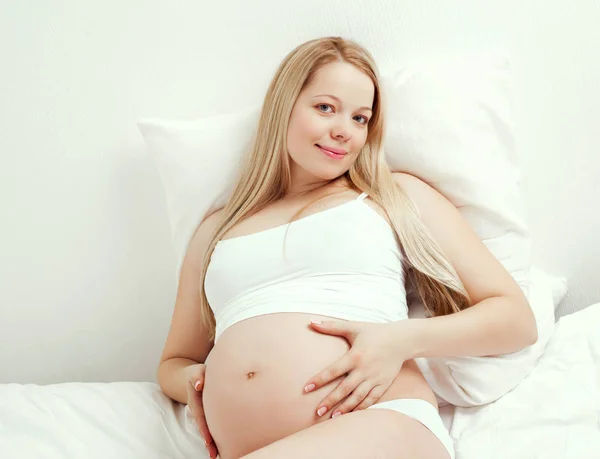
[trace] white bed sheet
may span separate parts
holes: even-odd
[[[203,458],[207,456],[192,419],[184,406],[170,401],[154,383],[121,382],[117,383],[68,383],[44,386],[11,384],[0,385],[0,459],[122,458]],[[542,357],[530,375],[515,389],[494,403],[474,408],[448,407],[442,409],[442,415],[454,440],[458,459],[600,459],[600,303],[561,319]]]
[[[454,440],[458,459],[600,459],[600,303],[588,307],[576,313],[562,317],[558,322],[553,335],[546,347],[542,356],[530,374],[516,388],[493,403],[477,407],[455,407],[450,432]]]

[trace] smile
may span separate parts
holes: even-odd
[[[327,156],[334,159],[342,159],[345,155],[347,153],[337,153],[328,149],[324,148],[317,144],[315,144],[319,149],[319,150]]]

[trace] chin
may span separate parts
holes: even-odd
[[[297,161],[290,155],[291,163],[292,161],[294,167],[302,170],[304,174],[308,174],[318,180],[329,181],[336,179],[345,174],[350,168],[351,164],[348,164],[346,160],[337,161],[333,163],[322,157],[311,157],[311,160],[308,156]]]
[[[325,168],[317,171],[311,171],[311,174],[320,179],[325,180],[333,180],[338,178],[344,174],[348,169],[339,170],[341,169],[329,169]]]

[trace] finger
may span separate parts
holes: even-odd
[[[195,391],[199,392],[203,390],[204,382],[204,378],[195,378],[190,381],[190,383]]]
[[[202,438],[203,438],[208,455],[211,459],[218,457],[218,449],[216,445],[208,427],[204,413],[203,405],[199,402],[198,407],[200,414],[196,419]]]
[[[353,363],[353,359],[350,352],[348,353],[318,374],[308,382],[304,388],[305,392],[310,392],[315,390],[334,380],[339,377],[348,373],[354,368]]]
[[[374,404],[381,398],[384,393],[386,389],[383,385],[375,385],[371,390],[367,396],[363,400],[363,401],[354,408],[353,411],[358,411],[366,409]]]
[[[196,391],[200,391],[203,389],[204,385],[205,367],[201,367],[200,371],[196,371],[190,376],[188,376],[188,380],[190,384]]]
[[[353,323],[349,321],[319,321],[311,320],[311,324],[314,329],[322,333],[331,335],[342,336],[348,338],[352,337],[355,332],[355,327]]]
[[[208,427],[205,416],[203,405],[200,399],[201,395],[199,394],[194,394],[197,396],[192,398],[192,407],[191,405],[192,412],[200,433],[205,442],[206,445],[208,445],[214,441]]]
[[[360,383],[343,401],[342,404],[335,408],[332,414],[332,417],[350,412],[358,406],[367,396],[370,392],[373,387],[373,383],[365,380]]]
[[[204,413],[196,415],[196,422],[201,435],[204,441],[207,446],[214,442],[214,440],[209,430]]]
[[[213,442],[206,447],[210,458],[216,458],[218,454],[218,450],[215,444]]]
[[[199,430],[204,440],[207,445],[212,442],[212,437],[209,431],[205,417],[204,410],[201,399],[201,392],[203,389],[204,381],[203,375],[198,377],[194,377],[190,379],[190,383],[194,389],[195,392],[192,397],[192,412],[196,421]]]
[[[317,409],[317,415],[322,416],[332,407],[336,405],[350,395],[361,383],[363,379],[356,371],[343,380],[338,385],[319,405]]]

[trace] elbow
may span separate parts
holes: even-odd
[[[532,309],[526,298],[521,301],[521,310],[525,311],[522,321],[525,325],[523,334],[526,338],[526,346],[531,346],[537,343],[539,337],[538,334],[538,328],[536,319]]]
[[[533,328],[530,333],[530,341],[528,345],[528,346],[532,346],[536,344],[538,340],[538,332],[537,325],[534,321],[534,325]]]
[[[161,389],[164,391],[165,373],[165,363],[169,360],[167,359],[161,359],[161,360],[156,370],[155,377],[156,375],[156,381]]]
[[[537,343],[538,339],[538,328],[536,318],[528,301],[523,294],[518,296],[505,296],[504,300],[511,311],[509,320],[512,325],[507,324],[509,328],[512,328],[512,345],[515,346],[512,352],[520,351]]]
[[[161,390],[162,388],[162,383],[161,385],[162,375],[162,366],[163,362],[161,361],[158,366],[155,374],[156,380],[159,386],[161,386]]]

